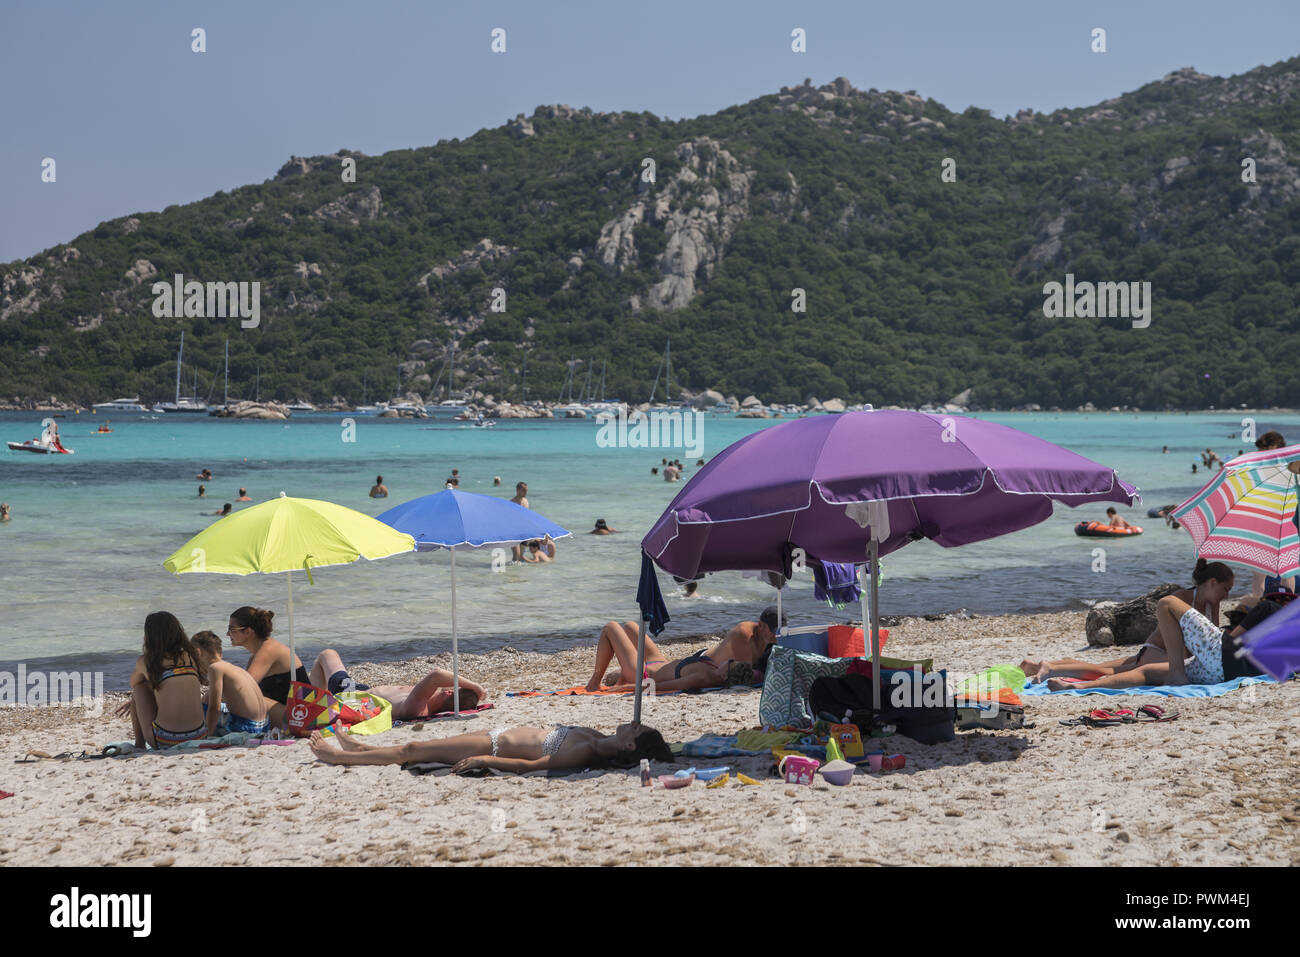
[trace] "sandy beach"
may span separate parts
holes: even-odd
[[[1292,680],[1212,699],[1158,699],[1182,712],[1179,721],[1095,729],[1059,726],[1059,721],[1095,707],[1138,699],[1060,696],[1026,698],[1028,727],[1022,730],[959,732],[955,742],[929,747],[895,736],[887,749],[907,755],[905,771],[857,774],[849,787],[789,785],[767,774],[768,758],[729,758],[680,764],[730,764],[764,783],[707,790],[699,783],[677,791],[640,787],[635,771],[588,772],[568,778],[418,776],[395,767],[336,768],[314,761],[306,743],[95,760],[20,760],[28,750],[81,753],[130,737],[129,724],[110,715],[123,696],[111,695],[100,718],[72,708],[0,710],[5,755],[0,788],[15,795],[0,801],[0,865],[91,865],[300,864],[338,862],[385,864],[902,864],[1223,865],[1300,863],[1300,766],[1294,732],[1300,685]],[[551,654],[522,653],[509,648],[461,657],[462,672],[487,686],[496,707],[471,720],[405,725],[370,741],[384,744],[520,724],[579,724],[607,731],[631,716],[631,697],[507,698],[505,691],[568,686],[587,680],[591,662],[587,648]],[[1081,612],[1021,616],[904,620],[891,630],[890,650],[963,673],[1037,654],[1104,660],[1104,651],[1085,649]],[[734,732],[757,724],[758,690],[662,697],[648,703],[644,720],[672,742]],[[432,666],[451,666],[444,654],[397,663],[352,666],[354,676],[369,683],[414,681]],[[669,642],[675,653],[693,650],[699,642]]]

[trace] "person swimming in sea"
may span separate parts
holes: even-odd
[[[245,502],[252,501],[251,497],[248,496],[246,488],[239,488],[239,496],[236,500],[240,502]]]
[[[0,503],[0,522],[7,522],[11,520],[10,506],[6,503]]]
[[[233,646],[242,648],[250,652],[250,659],[244,667],[257,683],[266,702],[268,719],[273,727],[283,727],[284,713],[292,682],[310,683],[309,675],[298,656],[294,653],[292,676],[290,665],[290,651],[287,645],[271,637],[273,611],[243,606],[230,614],[227,634]]]
[[[524,543],[528,550],[528,554],[522,556],[521,560],[525,563],[546,563],[554,561],[556,554],[556,544],[548,533],[543,540],[534,539]]]
[[[415,763],[439,763],[452,765],[453,772],[459,774],[479,769],[492,769],[523,774],[531,771],[599,767],[635,768],[642,758],[666,763],[673,760],[672,752],[658,731],[633,723],[621,725],[609,736],[591,728],[561,725],[549,728],[525,726],[456,735],[445,738],[384,747],[363,744],[345,732],[334,736],[341,748],[332,748],[318,730],[311,735],[310,747],[317,760],[336,765],[381,765]]]
[[[454,674],[446,669],[433,669],[415,685],[387,685],[371,686],[357,683],[348,673],[338,653],[333,649],[325,649],[316,659],[310,673],[310,683],[316,687],[325,688],[335,695],[343,691],[368,691],[390,702],[393,708],[392,717],[401,720],[413,720],[449,712],[454,708]],[[460,680],[460,708],[462,712],[476,710],[481,702],[486,699],[486,691],[482,686],[462,676]]]
[[[369,497],[374,498],[385,498],[389,495],[389,490],[383,483],[383,478],[381,474],[376,477],[375,485],[371,489],[369,493]]]
[[[210,513],[204,513],[222,517],[231,515],[233,507],[231,503],[225,503],[222,508]]]
[[[196,633],[191,638],[204,672],[203,683],[208,689],[207,699],[204,703],[207,737],[218,737],[237,732],[261,735],[269,731],[266,702],[258,685],[247,671],[223,659],[221,639],[212,631],[207,630]]]
[[[765,670],[778,625],[776,606],[770,606],[761,613],[759,621],[741,621],[712,646],[680,659],[670,659],[648,635],[645,640],[643,680],[651,679],[656,693],[737,684],[753,683],[755,672]],[[610,620],[603,628],[599,636],[594,670],[585,688],[589,691],[600,690],[611,662],[617,660],[618,671],[611,684],[616,685],[635,685],[636,679],[637,641],[640,628],[638,623],[629,621],[621,624]]]
[[[598,518],[595,523],[595,527],[588,533],[595,535],[606,535],[615,533],[618,531],[607,525],[606,520],[602,518]]]
[[[198,488],[198,498],[206,498],[206,488],[204,484],[200,484]]]

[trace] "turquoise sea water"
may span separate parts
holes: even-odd
[[[285,575],[170,575],[160,562],[215,518],[208,513],[235,499],[242,485],[257,503],[279,494],[326,499],[375,515],[398,502],[441,489],[452,468],[459,468],[462,490],[510,496],[518,480],[527,481],[531,506],[576,534],[560,541],[554,565],[492,567],[490,550],[457,554],[457,595],[461,649],[480,652],[506,645],[537,652],[593,642],[605,620],[635,618],[640,539],[681,487],[649,473],[665,455],[686,461],[685,480],[697,470],[684,450],[599,448],[596,423],[580,420],[501,421],[494,429],[476,429],[448,420],[384,420],[356,416],[356,442],[345,443],[340,416],[296,416],[288,423],[223,420],[184,416],[113,416],[111,435],[92,435],[100,419],[82,414],[58,420],[70,457],[0,452],[0,500],[11,504],[14,519],[0,526],[0,585],[7,605],[0,619],[0,670],[40,666],[104,670],[110,689],[122,687],[140,644],[144,615],[161,608],[175,612],[190,632],[209,628],[224,636],[229,612],[244,603],[271,608],[287,638]],[[916,542],[883,561],[882,613],[902,615],[968,611],[992,614],[1084,607],[1092,601],[1130,595],[1158,582],[1187,580],[1194,559],[1189,535],[1146,517],[1145,508],[1180,502],[1209,477],[1189,471],[1207,445],[1225,459],[1250,446],[1236,438],[1243,414],[1004,413],[980,416],[1031,432],[1112,467],[1142,491],[1144,504],[1123,514],[1148,530],[1138,538],[1105,542],[1073,536],[1072,525],[1085,518],[1104,518],[1104,505],[1074,510],[1058,506],[1052,518],[1031,529],[956,550]],[[348,660],[403,658],[450,648],[450,584],[447,554],[407,555],[314,571],[315,586],[295,575],[295,629],[303,660],[332,645]],[[669,576],[661,576],[671,615],[667,636],[720,629],[757,612],[774,598],[772,590],[735,572],[708,577],[694,599],[679,598]],[[784,421],[705,416],[703,437],[705,458],[752,431]],[[807,578],[785,593],[793,623],[823,621],[832,610],[814,600]],[[2,413],[0,438],[15,442],[39,434],[40,414]],[[1300,415],[1259,413],[1255,430],[1278,429],[1293,442],[1300,433]],[[387,502],[366,497],[377,473],[392,491]],[[206,499],[198,499],[196,473],[205,466],[213,471]],[[589,536],[595,518],[605,518],[620,535]],[[1092,549],[1105,546],[1107,571],[1094,573]]]

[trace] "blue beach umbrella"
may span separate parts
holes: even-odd
[[[548,535],[554,539],[570,536],[570,532],[531,510],[505,499],[448,489],[397,505],[378,516],[378,521],[413,537],[418,551],[448,548],[451,558],[451,621],[452,625],[454,710],[459,713],[458,646],[456,612],[455,552],[457,548],[479,548],[491,545],[513,544]]]

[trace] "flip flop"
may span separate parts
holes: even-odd
[[[1168,712],[1158,705],[1151,704],[1138,708],[1138,714],[1135,720],[1145,723],[1155,723],[1175,720],[1181,715],[1178,711]]]
[[[1091,727],[1100,727],[1115,726],[1124,723],[1124,719],[1108,709],[1094,709],[1084,720]]]

